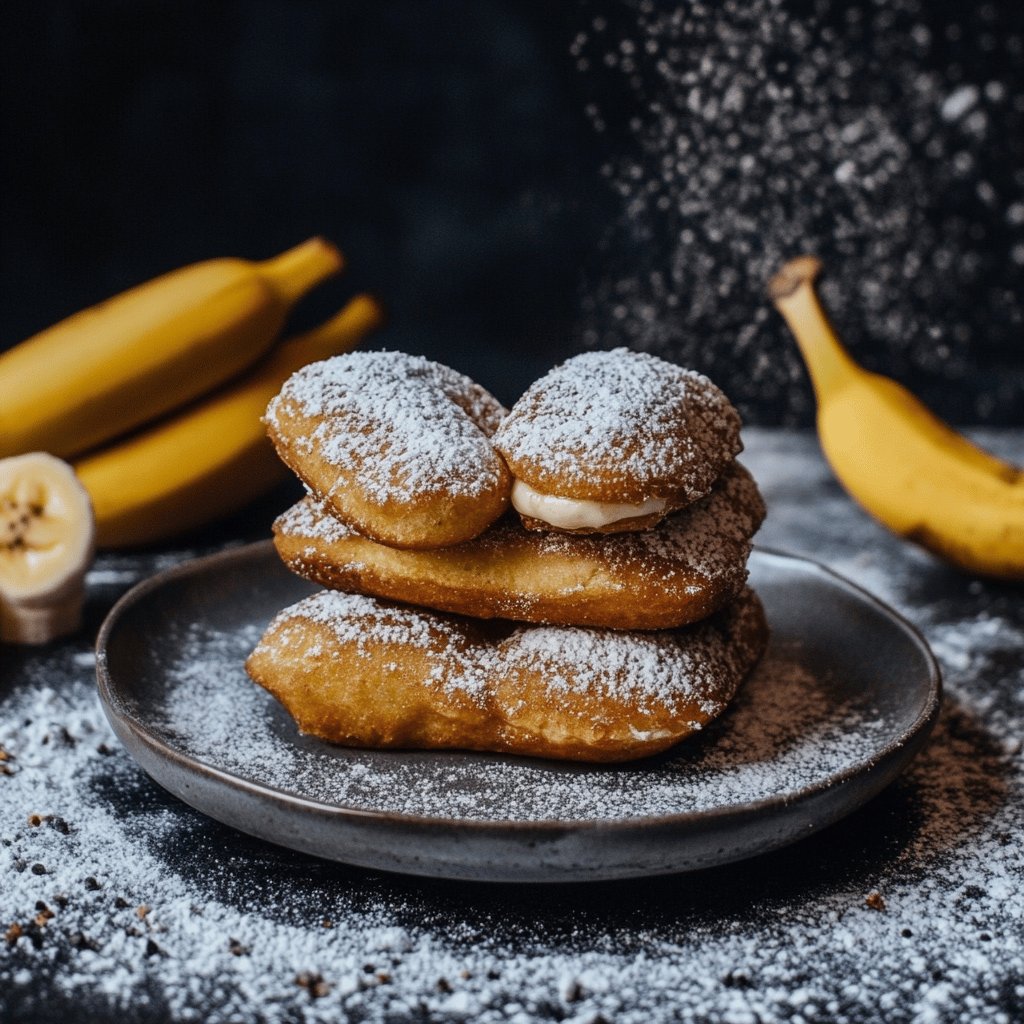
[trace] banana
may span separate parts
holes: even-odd
[[[811,375],[818,406],[817,423],[822,448],[835,473],[850,495],[883,525],[968,572],[1009,580],[1024,580],[1024,472],[977,447],[933,415],[922,403],[895,381],[867,371],[854,362],[840,342],[821,307],[813,285],[822,267],[815,257],[801,257],[786,264],[769,284],[770,297],[793,331]]]
[[[316,238],[260,264],[238,259],[215,259],[176,270],[66,319],[0,355],[0,457],[41,449],[63,458],[80,454],[182,405],[230,379],[269,350],[291,306],[315,284],[342,268],[342,255],[329,242]]]
[[[96,513],[98,543],[105,548],[140,546],[180,534],[239,509],[288,476],[266,436],[262,421],[266,406],[288,376],[306,364],[355,348],[362,337],[382,322],[382,311],[375,298],[358,296],[331,320],[307,334],[285,341],[240,380],[174,416],[76,462],[75,470],[91,497]]]
[[[94,519],[88,495],[68,464],[41,451],[0,460],[0,641],[37,645],[78,629],[84,595],[84,577],[94,552]]]

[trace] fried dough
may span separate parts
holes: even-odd
[[[425,358],[393,352],[356,352],[311,364],[292,375],[268,407],[264,422],[280,457],[340,519],[381,543],[403,548],[428,549],[457,543],[474,538],[501,516],[508,506],[512,477],[489,439],[507,411],[493,396],[466,376]]]
[[[761,604],[749,587],[732,603],[704,622],[672,631],[648,633],[480,622],[384,602],[365,596],[325,590],[277,614],[245,665],[250,676],[283,704],[304,733],[347,746],[426,749],[437,748],[480,750],[592,762],[626,761],[661,752],[702,727],[720,714],[763,652],[769,636]]]
[[[515,478],[511,500],[528,528],[588,533],[647,529],[663,517],[704,497],[741,448],[739,415],[724,394],[705,376],[647,354],[621,348],[606,352],[588,352],[568,360],[534,383],[517,402],[492,438]]]
[[[640,630],[668,629],[704,618],[742,590],[752,538],[765,514],[758,488],[744,467],[735,462],[707,497],[649,531],[608,536],[576,536],[528,531],[510,514],[478,538],[456,546],[432,551],[400,550],[377,544],[332,517],[324,505],[306,497],[274,523],[275,543],[282,560],[295,572],[326,587],[358,592],[480,618],[498,617],[530,622]]]

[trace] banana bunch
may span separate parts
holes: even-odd
[[[0,457],[40,450],[65,459],[93,448],[178,407],[227,381],[267,352],[278,335],[293,304],[319,282],[343,268],[343,257],[331,243],[315,238],[269,261],[254,263],[238,259],[214,259],[174,271],[70,317],[0,355]]]
[[[67,319],[0,356],[0,639],[37,644],[74,629],[80,618],[85,573],[95,548],[149,544],[188,531],[238,509],[274,486],[285,475],[260,422],[267,404],[290,374],[308,363],[352,349],[384,319],[379,304],[370,296],[358,296],[330,320],[308,333],[275,343],[292,305],[321,280],[342,270],[342,255],[327,241],[315,238],[271,260],[255,263],[228,258],[187,266]]]
[[[822,267],[814,257],[801,257],[786,264],[769,284],[770,297],[794,333],[811,375],[818,406],[817,423],[822,448],[837,477],[854,499],[883,525],[966,571],[1007,580],[1024,580],[1024,471],[981,450],[937,418],[909,392],[893,380],[864,370],[852,360],[833,330],[819,302],[813,285]]]
[[[116,548],[143,545],[193,529],[239,509],[287,477],[287,470],[274,453],[261,421],[268,403],[291,374],[309,363],[353,349],[365,335],[379,326],[383,318],[381,307],[371,296],[358,296],[330,320],[306,334],[286,340],[237,381],[148,428],[74,462],[74,470],[92,499],[99,547]]]

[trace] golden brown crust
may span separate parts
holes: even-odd
[[[755,482],[741,465],[734,464],[707,498],[663,523],[656,530],[608,537],[576,537],[528,532],[510,515],[473,541],[434,551],[403,551],[380,545],[332,519],[323,508],[307,498],[275,522],[275,543],[284,562],[295,572],[327,587],[359,592],[481,618],[506,618],[529,622],[639,630],[668,629],[704,618],[737,594],[744,586],[751,539],[765,513]]]
[[[471,620],[399,606],[358,595],[324,591],[278,614],[245,665],[250,676],[283,703],[303,732],[349,746],[468,749],[594,762],[624,761],[652,755],[670,747],[719,715],[764,651],[768,634],[762,606],[749,588],[731,604],[706,621],[671,632],[634,634],[569,627],[506,627],[496,631]]]
[[[715,481],[741,449],[739,415],[723,393],[706,377],[647,354],[618,349],[608,352],[589,352],[568,360],[534,383],[515,404],[493,438],[514,476],[542,494],[577,500],[639,504],[651,498],[667,501],[666,514],[684,507],[707,494]],[[644,528],[638,519],[629,528]]]
[[[468,378],[440,364],[395,352],[357,352],[307,366],[291,377],[268,407],[265,424],[280,457],[318,497],[328,503],[337,517],[380,542],[401,548],[426,549],[458,543],[476,537],[507,510],[512,476],[489,440],[505,412],[499,402]]]

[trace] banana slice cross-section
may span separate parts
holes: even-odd
[[[38,645],[75,630],[80,623],[84,592],[84,575],[93,557],[95,529],[91,500],[68,464],[49,454],[38,452],[0,460],[0,641]]]

